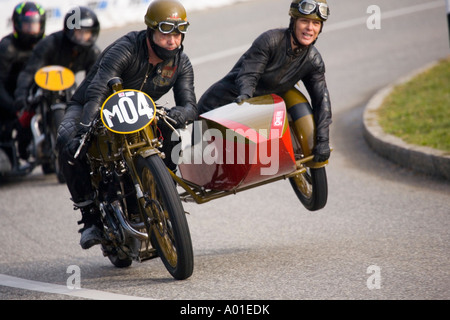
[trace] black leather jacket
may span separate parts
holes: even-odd
[[[37,43],[30,58],[27,63],[25,68],[19,75],[17,85],[15,92],[15,98],[26,97],[34,81],[34,74],[38,69],[47,65],[58,65],[66,67],[76,73],[80,71],[88,72],[95,62],[100,53],[100,49],[96,46],[84,47],[74,44],[65,36],[63,31],[58,31],[48,36]]]
[[[21,70],[22,70],[32,53],[32,48],[23,48],[12,33],[3,38],[0,43],[0,110],[4,110],[11,114],[15,114],[14,101],[14,92],[16,88],[17,79]],[[1,113],[2,117],[5,114]]]
[[[311,45],[297,52],[292,52],[289,29],[274,29],[263,33],[256,39],[250,48],[238,61],[229,73],[221,80],[208,89],[199,101],[199,111],[202,113],[234,101],[239,95],[258,96],[275,93],[282,94],[294,87],[297,82],[302,81],[310,95],[317,131],[317,138],[328,140],[329,136],[329,126],[331,122],[331,106],[325,78],[325,67],[321,55],[315,47]]]
[[[193,121],[197,115],[197,104],[194,89],[194,75],[192,66],[187,55],[182,51],[174,58],[153,66],[148,62],[149,54],[146,39],[146,30],[131,32],[117,40],[107,48],[103,52],[94,66],[72,98],[73,102],[84,106],[81,120],[82,124],[89,124],[95,117],[103,102],[111,93],[107,85],[108,81],[114,77],[120,77],[123,81],[123,88],[140,90],[146,93],[155,101],[173,88],[174,96],[176,105],[184,107],[187,121]]]

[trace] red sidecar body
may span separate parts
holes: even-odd
[[[199,121],[194,123],[193,130],[190,143],[183,142],[182,159],[179,165],[180,174],[183,179],[205,189],[224,191],[236,190],[256,184],[275,177],[288,174],[296,170],[296,166],[285,102],[282,98],[276,95],[268,95],[247,100],[243,104],[232,103],[200,115]]]

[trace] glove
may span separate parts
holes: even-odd
[[[250,98],[250,96],[246,94],[242,94],[244,95],[240,95],[233,101],[239,104]]]
[[[22,128],[29,128],[30,126],[31,120],[35,113],[34,111],[29,111],[25,109],[21,112],[18,113],[18,119],[20,124]]]
[[[318,140],[314,148],[313,147],[313,152],[314,156],[313,161],[318,162],[323,162],[329,159],[330,155],[330,149],[328,140]]]
[[[186,120],[186,116],[184,112],[184,108],[179,106],[175,106],[169,110],[169,112],[168,116],[174,120],[176,121],[175,127],[177,128],[181,128],[185,126]]]
[[[74,138],[67,143],[66,148],[66,153],[68,157],[69,164],[73,164],[74,157],[81,143],[82,138],[84,134],[88,131],[89,127],[82,127],[77,133]]]

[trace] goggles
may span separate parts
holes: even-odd
[[[312,14],[316,12],[318,16],[324,20],[327,20],[330,13],[329,7],[326,3],[318,2],[314,0],[302,0],[298,5],[294,4],[290,4],[292,8],[296,8],[301,14],[308,15]]]
[[[159,23],[158,24],[158,29],[161,33],[165,34],[169,34],[175,31],[176,30],[180,33],[185,34],[187,31],[189,24],[189,22],[178,22],[180,23],[168,21],[164,21]]]

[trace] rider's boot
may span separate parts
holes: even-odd
[[[88,249],[97,244],[101,244],[103,240],[102,229],[102,223],[100,219],[100,213],[97,207],[93,203],[83,206],[75,206],[80,209],[82,214],[82,219],[77,223],[80,224],[84,223],[84,227],[79,230],[80,234],[81,232],[80,244],[83,249]]]

